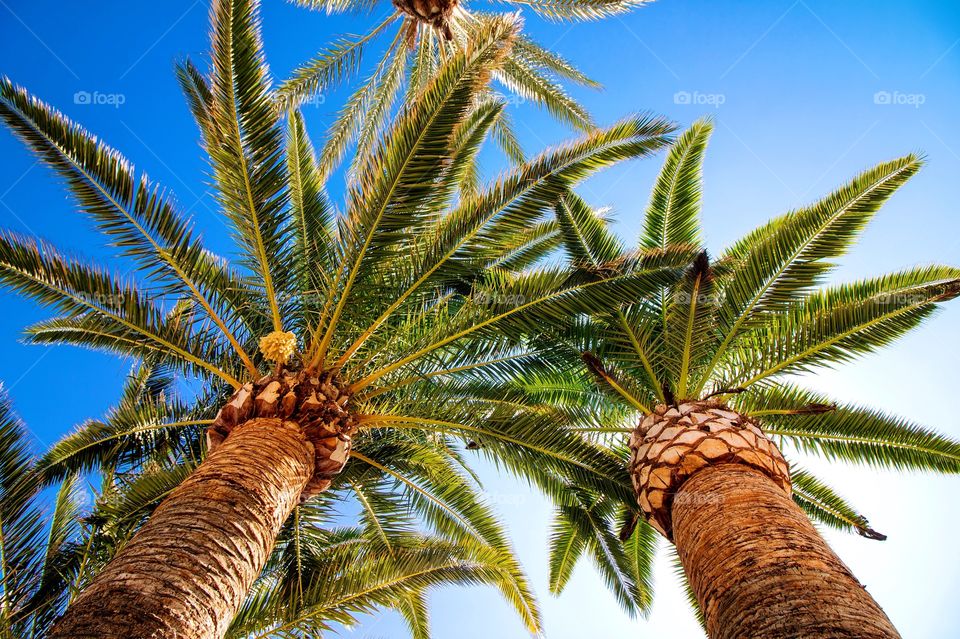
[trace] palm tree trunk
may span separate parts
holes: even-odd
[[[132,638],[197,639],[221,637],[268,557],[283,522],[297,504],[308,481],[314,475],[315,449],[298,425],[287,420],[256,418],[235,427],[228,438],[159,506],[149,520],[67,610],[50,635],[51,639],[128,639]]]
[[[706,401],[659,408],[642,421],[632,436],[630,472],[641,508],[651,524],[675,543],[688,578],[703,611],[711,639],[817,639],[887,639],[901,637],[875,601],[819,535],[803,511],[792,500],[788,466],[776,446],[753,421],[719,403]]]
[[[672,517],[674,541],[687,575],[705,615],[709,637],[716,639],[858,638],[887,639],[900,636],[877,603],[819,535],[804,512],[772,481],[756,469],[736,464],[723,464],[702,469],[685,482],[674,500]]]

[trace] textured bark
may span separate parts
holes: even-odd
[[[723,463],[701,469],[685,482],[673,500],[672,518],[674,540],[688,578],[704,613],[711,639],[787,639],[793,638],[848,639],[888,639],[900,636],[875,601],[818,534],[803,511],[768,476],[754,468],[736,463]]]
[[[283,371],[243,385],[220,410],[214,422],[207,431],[208,451],[214,451],[237,426],[255,418],[274,418],[295,421],[315,448],[314,474],[301,495],[301,502],[326,490],[347,463],[357,422],[350,410],[350,395],[346,386],[340,378],[332,372],[300,371]]]
[[[704,613],[711,639],[889,638],[900,637],[881,609],[815,530],[804,512],[792,500],[788,467],[779,450],[754,421],[716,401],[701,401],[672,406],[659,406],[638,425],[630,440],[632,455],[629,469],[641,509],[649,522],[675,544],[689,580]]]
[[[754,468],[765,474],[789,496],[791,489],[788,465],[774,443],[767,438],[757,424],[716,401],[686,402],[678,406],[659,406],[638,425],[629,441],[632,454],[629,470],[640,506],[649,522],[667,538],[672,539],[671,510],[673,498],[683,483],[696,472],[711,465],[734,462]]]
[[[417,21],[431,26],[441,33],[446,40],[452,40],[453,36],[450,26],[450,19],[460,0],[393,0],[393,4],[398,10]]]
[[[52,631],[50,639],[129,639],[133,638],[198,639],[221,637],[270,553],[282,523],[297,504],[303,490],[314,473],[314,447],[297,424],[289,421],[256,418],[235,427],[227,439],[159,506],[149,520],[98,577],[78,597]]]

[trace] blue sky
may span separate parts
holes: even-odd
[[[960,263],[960,228],[956,192],[960,169],[960,4],[954,2],[874,0],[662,0],[620,19],[574,26],[542,22],[525,9],[528,30],[538,41],[563,53],[606,87],[603,91],[575,90],[602,124],[631,112],[651,110],[686,124],[705,114],[717,122],[705,165],[704,225],[714,252],[769,217],[812,200],[874,163],[912,151],[924,152],[929,164],[880,214],[838,273],[844,280],[927,262]],[[202,57],[207,47],[207,2],[73,2],[0,0],[0,70],[90,128],[175,192],[215,250],[228,246],[226,230],[214,213],[197,136],[173,77],[172,62],[183,55]],[[960,611],[952,599],[960,584],[960,553],[956,552],[958,478],[888,474],[808,463],[856,503],[890,539],[882,543],[828,533],[830,542],[907,637],[928,638],[960,635]],[[565,595],[554,599],[545,592],[548,507],[522,484],[488,474],[490,498],[505,517],[542,600],[548,637],[564,639],[586,635],[699,636],[667,565],[660,562],[658,600],[649,620],[634,621],[622,614],[588,564],[580,565]],[[0,378],[42,446],[50,443],[82,419],[102,413],[116,397],[129,362],[69,348],[26,347],[18,342],[22,328],[45,313],[3,291],[0,295]],[[920,331],[878,355],[810,379],[809,383],[834,395],[884,408],[960,437],[960,419],[952,408],[960,324],[960,305],[954,304]],[[83,255],[106,257],[88,221],[77,214],[54,178],[5,132],[0,135],[0,227],[42,236]],[[276,75],[282,76],[336,34],[357,32],[374,23],[372,17],[326,17],[277,0],[264,0],[266,53]],[[432,596],[436,637],[523,636],[520,625],[490,591],[450,589]],[[583,191],[591,202],[614,206],[618,232],[634,238],[660,158],[619,167],[588,182]],[[519,131],[529,152],[563,138],[567,132],[528,104],[515,105]],[[405,637],[397,618],[385,614],[346,634],[367,639]],[[306,111],[316,138],[344,96],[336,92]],[[95,97],[86,105],[74,97],[80,91]]]

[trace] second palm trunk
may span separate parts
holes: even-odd
[[[805,514],[792,500],[788,466],[777,448],[752,421],[717,402],[704,401],[659,408],[641,422],[631,438],[631,474],[640,505],[650,523],[674,543],[704,615],[711,639],[737,639],[842,638],[887,639],[900,637],[880,607],[815,530]]]

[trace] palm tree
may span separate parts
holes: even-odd
[[[672,127],[660,118],[633,117],[538,155],[476,194],[457,198],[455,186],[503,103],[476,110],[477,97],[509,49],[516,25],[507,19],[492,20],[471,45],[451,56],[417,101],[404,106],[347,191],[342,214],[327,197],[301,117],[291,110],[282,129],[261,47],[255,2],[226,0],[213,3],[212,69],[209,78],[184,65],[180,76],[208,152],[219,203],[237,244],[233,263],[206,250],[167,193],[136,173],[122,156],[7,79],[0,86],[0,115],[13,132],[64,179],[84,213],[93,218],[121,256],[138,265],[138,278],[119,279],[103,268],[65,256],[47,243],[9,233],[0,234],[0,282],[58,312],[56,316],[26,329],[33,343],[70,343],[133,356],[202,381],[220,409],[207,427],[208,457],[164,499],[144,525],[74,602],[50,636],[124,636],[135,626],[146,637],[222,636],[266,562],[285,521],[301,502],[329,488],[351,458],[409,486],[440,521],[458,486],[448,476],[430,486],[442,499],[436,504],[407,473],[429,476],[416,443],[438,433],[485,440],[487,452],[508,468],[532,475],[590,476],[603,483],[616,466],[609,455],[573,437],[549,433],[562,414],[506,397],[504,378],[539,355],[524,346],[534,311],[560,316],[641,294],[675,277],[681,255],[672,251],[651,256],[629,273],[599,281],[581,281],[559,267],[516,272],[555,245],[556,227],[544,218],[577,181],[620,160],[644,156],[663,146]],[[522,575],[497,527],[475,527],[479,536],[499,550],[524,602]],[[526,622],[535,629],[537,616],[531,609]]]
[[[579,318],[563,330],[612,406],[606,416],[584,420],[576,430],[606,443],[623,461],[622,481],[632,480],[635,504],[582,484],[559,509],[551,541],[551,588],[561,590],[580,554],[593,551],[617,593],[635,610],[649,605],[649,575],[658,533],[673,543],[710,637],[899,637],[886,615],[815,530],[809,518],[875,539],[884,538],[830,487],[799,467],[789,465],[782,452],[788,450],[880,468],[960,473],[960,444],[908,421],[871,409],[842,403],[797,386],[796,375],[855,359],[890,343],[932,315],[938,305],[960,295],[960,269],[943,266],[913,268],[852,283],[820,288],[835,259],[844,254],[885,201],[922,166],[912,155],[878,165],[812,205],[785,214],[756,229],[713,260],[704,249],[699,221],[702,159],[712,126],[701,120],[684,133],[673,146],[656,183],[646,215],[639,251],[660,250],[671,245],[686,245],[698,254],[684,276],[649,298],[600,310],[590,321]],[[586,274],[616,267],[628,254],[594,211],[562,204],[556,209],[574,266]],[[622,547],[612,531],[622,523]],[[646,523],[637,524],[636,503]]]
[[[284,524],[269,558],[225,634],[230,639],[298,636],[329,631],[354,623],[359,613],[369,614],[387,606],[404,616],[414,638],[429,638],[429,615],[424,601],[430,589],[447,584],[491,585],[499,589],[529,623],[537,605],[509,565],[513,558],[482,538],[496,527],[491,512],[486,512],[475,483],[454,480],[449,482],[458,493],[447,507],[451,521],[431,527],[430,533],[418,530],[416,500],[388,483],[389,477],[369,466],[352,466],[326,494],[298,506]],[[175,378],[161,368],[145,366],[132,373],[117,405],[101,420],[89,421],[53,447],[20,477],[31,477],[34,493],[66,476],[57,501],[42,585],[30,599],[34,611],[41,602],[46,606],[42,615],[36,613],[35,636],[44,636],[50,621],[84,589],[149,518],[156,506],[194,470],[203,455],[203,431],[193,423],[211,412],[211,403],[203,397],[190,406],[176,400]],[[81,508],[73,496],[80,477],[93,473],[99,493],[92,509]],[[352,497],[348,510],[363,512],[359,525],[341,525],[337,511]],[[385,455],[380,451],[364,451],[397,466],[404,461],[400,454]],[[441,446],[419,451],[427,466],[438,458]],[[79,529],[68,535],[57,531],[69,525]],[[427,488],[422,493],[438,500],[441,495]],[[448,466],[433,470],[434,475],[451,471]]]
[[[352,142],[357,142],[360,158],[371,149],[389,117],[398,95],[405,91],[405,100],[415,99],[429,83],[446,58],[467,46],[484,31],[485,23],[501,14],[471,10],[457,0],[393,0],[391,15],[375,23],[364,35],[346,36],[318,52],[316,56],[293,71],[290,78],[279,87],[278,100],[282,106],[298,105],[318,94],[331,91],[364,70],[363,55],[381,39],[387,40],[386,50],[373,70],[347,100],[330,130],[319,157],[322,171],[327,171],[338,163]],[[594,126],[588,110],[564,90],[562,80],[595,89],[601,86],[559,55],[519,33],[502,63],[492,74],[499,84],[518,99],[536,104],[562,122],[586,132]],[[510,0],[507,4],[530,9],[540,17],[553,22],[596,20],[619,15],[646,4],[650,0]],[[329,14],[371,12],[385,3],[369,0],[292,0],[296,4]],[[493,137],[512,161],[523,161],[523,154],[507,114],[503,111],[492,128]]]
[[[154,426],[159,418],[169,422],[209,408],[199,404],[185,414],[183,405],[167,399],[174,378],[144,367],[131,376],[120,401],[104,422],[90,422],[35,463],[26,429],[14,415],[7,397],[0,401],[0,557],[0,578],[5,587],[0,625],[3,637],[45,637],[54,621],[146,520],[158,502],[197,465],[174,451],[186,445],[200,451],[197,429]],[[518,585],[503,565],[503,554],[465,525],[461,535],[417,532],[399,498],[386,502],[372,480],[370,507],[361,526],[333,526],[332,507],[342,495],[303,504],[287,521],[271,556],[224,637],[231,639],[287,637],[310,632],[319,633],[356,622],[357,613],[369,614],[387,606],[404,616],[414,638],[429,638],[429,618],[424,599],[431,588],[446,584],[493,585],[509,600],[516,599]],[[100,493],[91,510],[81,473],[66,470],[71,465],[82,466],[79,448],[69,455],[68,445],[79,446],[82,436],[92,437],[95,430],[101,435],[88,441],[87,461],[98,458]],[[65,471],[51,505],[41,494],[46,485]],[[139,470],[129,470],[130,460],[144,454],[150,461],[134,464]],[[178,463],[163,463],[165,459],[181,458]]]

